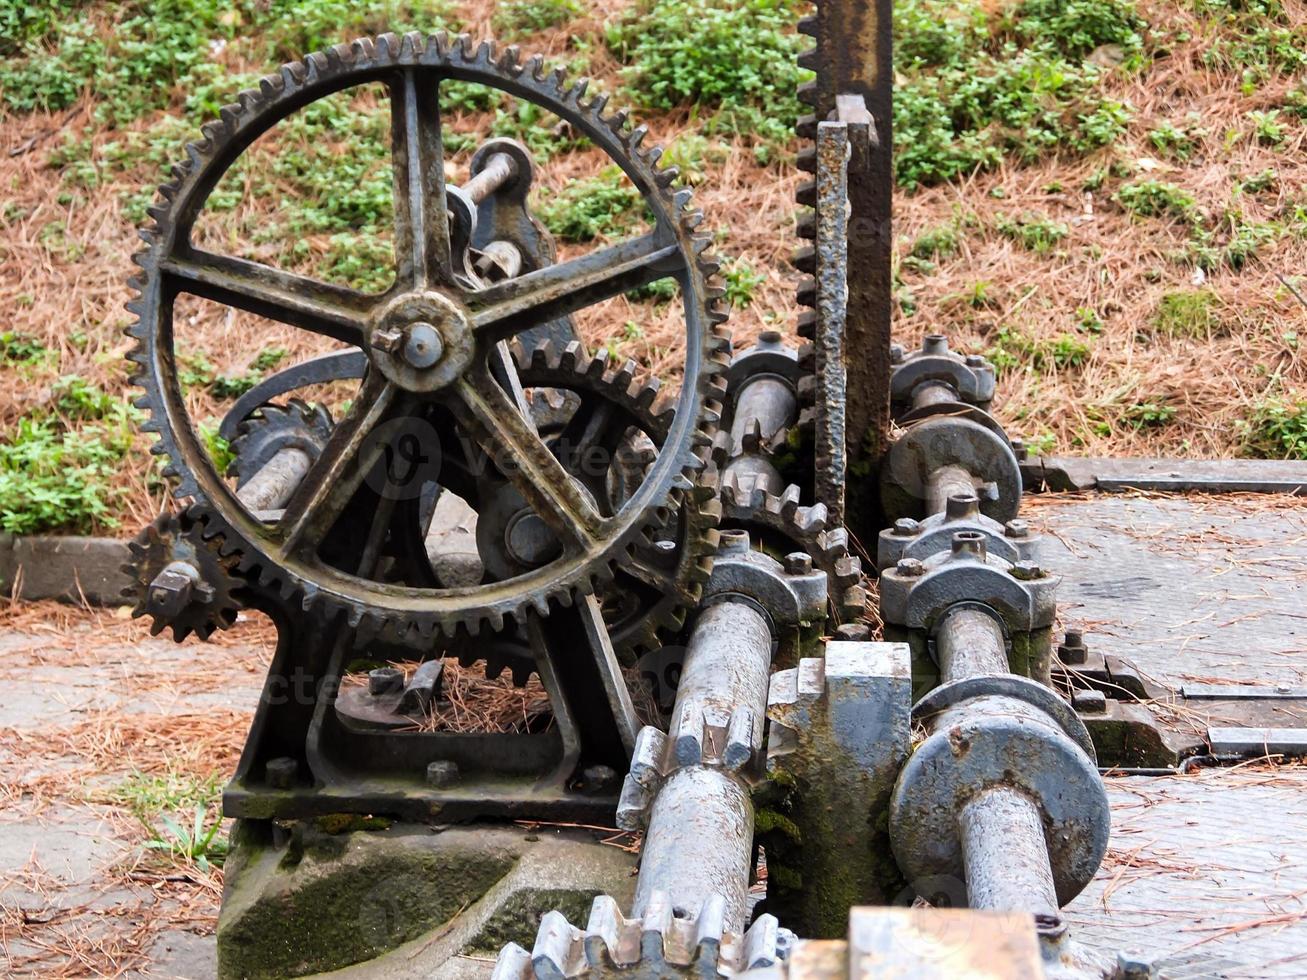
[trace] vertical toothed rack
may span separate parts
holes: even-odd
[[[814,15],[801,21],[798,29],[816,40],[814,48],[800,57],[800,65],[816,72],[816,79],[800,89],[800,98],[814,110],[798,122],[797,133],[810,146],[799,154],[799,167],[815,176],[799,186],[797,202],[816,211],[799,219],[797,235],[815,242],[795,254],[795,268],[809,276],[799,287],[798,301],[813,311],[800,316],[799,335],[813,344],[809,364],[816,383],[809,391],[817,462],[815,497],[860,540],[871,540],[879,529],[874,472],[888,441],[891,316],[892,84],[892,3],[888,0],[817,0]],[[830,174],[818,149],[828,143],[827,164],[835,163],[836,143],[847,145],[843,175]],[[833,121],[841,132],[819,137],[819,126]],[[842,214],[830,213],[840,196],[847,202]]]

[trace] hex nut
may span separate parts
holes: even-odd
[[[896,571],[898,574],[910,577],[918,577],[924,574],[925,570],[925,566],[920,560],[912,558],[903,558],[898,561],[896,565]]]
[[[1078,691],[1073,695],[1073,706],[1078,713],[1087,714],[1101,714],[1107,711],[1106,697],[1103,691],[1094,689]]]
[[[1033,580],[1043,577],[1043,570],[1036,562],[1023,560],[1015,563],[1012,567],[1011,574],[1016,578],[1020,580]]]
[[[785,555],[783,563],[786,574],[801,575],[810,573],[813,568],[813,562],[811,556],[803,552],[796,552]]]
[[[1029,537],[1030,533],[1028,522],[1019,518],[1008,521],[1004,527],[1004,533],[1006,537],[1021,539]]]
[[[921,525],[917,520],[910,518],[900,518],[894,522],[893,529],[894,534],[902,536],[911,536],[917,534]]]
[[[288,789],[294,785],[298,776],[299,764],[297,760],[290,757],[283,756],[274,758],[268,761],[265,767],[265,781],[269,786],[279,789]]]
[[[450,760],[437,760],[428,764],[426,771],[426,781],[429,786],[436,788],[442,788],[454,784],[459,778],[458,764]]]
[[[368,690],[370,695],[377,696],[395,692],[403,687],[404,679],[404,672],[397,668],[385,667],[371,670],[368,674]]]

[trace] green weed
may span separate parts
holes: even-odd
[[[1181,161],[1188,161],[1197,149],[1199,140],[1207,135],[1207,131],[1190,121],[1186,126],[1178,127],[1168,121],[1147,133],[1148,140],[1159,153]]]
[[[41,342],[34,338],[15,331],[0,332],[0,364],[31,364],[47,361],[51,353]]]
[[[1125,408],[1121,415],[1121,421],[1127,426],[1137,429],[1162,426],[1172,421],[1176,415],[1176,409],[1162,400],[1151,400],[1135,403]]]
[[[912,244],[911,255],[923,260],[952,258],[958,252],[960,238],[957,228],[951,224],[927,228]]]
[[[1259,457],[1307,459],[1307,399],[1288,400],[1273,397],[1256,406],[1250,416],[1239,424],[1245,453]]]
[[[170,771],[162,774],[134,772],[108,794],[113,802],[126,807],[141,820],[151,820],[161,812],[212,806],[220,798],[224,777],[216,771],[204,777]]]
[[[1210,335],[1220,327],[1220,320],[1216,309],[1218,301],[1215,293],[1209,289],[1199,289],[1173,292],[1163,295],[1153,317],[1153,329],[1159,334],[1171,337],[1198,338]]]
[[[1247,118],[1253,123],[1255,140],[1260,144],[1268,146],[1277,146],[1283,143],[1287,137],[1286,127],[1279,121],[1280,110],[1274,109],[1267,111],[1252,111],[1246,114]]]
[[[492,24],[500,34],[513,35],[538,31],[566,23],[582,11],[577,0],[508,0],[497,5]]]
[[[757,271],[746,262],[738,261],[732,263],[723,270],[727,302],[734,308],[741,309],[747,308],[751,304],[756,289],[766,281],[766,274]]]
[[[718,111],[710,129],[754,135],[763,140],[789,141],[801,108],[795,89],[812,74],[797,66],[797,55],[810,45],[793,31],[798,9],[790,0],[639,0],[606,28],[606,43],[618,61],[627,66],[622,73],[630,97],[645,108],[671,110],[690,104]]]
[[[1088,360],[1091,350],[1087,343],[1071,334],[1062,333],[1053,338],[1035,338],[1017,328],[1004,326],[996,333],[994,345],[986,352],[986,356],[1000,373],[1026,366],[1038,371],[1054,371],[1080,367]]]
[[[1019,244],[1023,248],[1038,254],[1046,254],[1069,234],[1069,227],[1064,223],[1053,221],[1041,216],[1030,213],[1025,213],[1013,219],[1001,214],[997,216],[995,226],[999,233]]]
[[[536,214],[550,231],[565,241],[584,242],[603,236],[612,236],[629,229],[639,216],[642,201],[639,194],[618,167],[610,166],[594,177],[570,181],[557,193],[537,201],[535,206]]]
[[[151,835],[143,846],[148,850],[167,852],[170,857],[195,866],[206,873],[212,865],[221,866],[228,852],[229,843],[226,838],[219,836],[222,826],[221,817],[216,817],[210,825],[208,818],[208,806],[196,805],[190,823],[186,825],[168,815],[160,815],[159,825],[145,824]]]
[[[1254,194],[1264,192],[1273,189],[1278,185],[1279,179],[1278,171],[1274,168],[1267,168],[1252,176],[1242,180],[1236,185],[1241,192]]]
[[[1192,194],[1173,184],[1153,179],[1148,179],[1122,186],[1114,197],[1118,204],[1131,213],[1146,217],[1170,217],[1187,223],[1196,219],[1196,202]]]
[[[1096,335],[1102,333],[1104,323],[1095,310],[1090,307],[1078,307],[1075,312],[1077,323],[1077,328],[1082,332]]]

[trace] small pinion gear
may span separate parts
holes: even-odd
[[[234,559],[221,556],[214,542],[206,542],[186,518],[164,512],[147,525],[129,545],[132,560],[122,568],[134,580],[122,595],[132,604],[132,618],[148,615],[152,618],[151,635],[157,635],[170,626],[174,640],[180,642],[193,633],[205,641],[216,631],[232,627],[243,604],[241,598],[246,583],[236,572]]]

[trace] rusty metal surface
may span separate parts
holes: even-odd
[[[1307,684],[1307,530],[1307,507],[1295,497],[1273,502],[1265,497],[1144,497],[1136,495],[1096,495],[1085,497],[1036,496],[1025,515],[1032,525],[1048,529],[1041,543],[1041,563],[1064,574],[1060,596],[1060,621],[1067,627],[1083,626],[1090,649],[1133,663],[1143,675],[1174,688],[1186,682],[1254,684],[1272,692],[1278,684]],[[1303,728],[1301,710],[1288,701],[1275,725]]]
[[[817,125],[815,199],[816,208],[815,257],[816,319],[813,338],[816,389],[814,395],[815,500],[825,505],[833,520],[842,524],[844,516],[848,398],[846,376],[849,351],[857,358],[869,352],[862,348],[846,347],[847,304],[849,295],[848,242],[848,212],[850,141],[849,125],[835,121],[821,121]]]
[[[1106,860],[1095,881],[1063,912],[1076,939],[1113,957],[1118,949],[1137,954],[1162,966],[1164,977],[1303,977],[1307,972],[1307,863],[1301,860],[1299,843],[1307,834],[1307,769],[1296,767],[1274,771],[1206,770],[1181,777],[1107,779],[1113,814],[1113,838]]]

